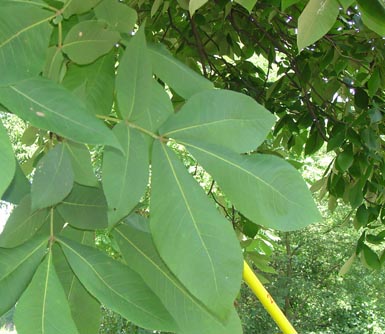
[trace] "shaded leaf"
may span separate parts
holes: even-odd
[[[114,236],[118,242],[123,257],[129,266],[140,274],[144,280],[154,291],[162,301],[179,326],[181,333],[188,334],[204,333],[207,334],[238,334],[242,333],[241,323],[234,309],[231,314],[225,325],[216,317],[208,309],[204,304],[192,295],[168,268],[159,255],[153,242],[149,229],[148,222],[145,218],[138,215],[132,215],[125,219],[125,224],[119,225],[113,232]],[[184,316],[188,313],[188,317]]]
[[[121,58],[116,79],[117,99],[119,110],[123,118],[135,122],[141,115],[143,113],[147,112],[149,105],[149,96],[151,95],[152,81],[152,72],[151,63],[146,44],[144,29],[144,25],[143,25],[136,34],[130,41],[127,46],[122,58]]]
[[[95,21],[82,21],[73,27],[67,34],[62,47],[63,52],[66,53],[71,60],[78,64],[87,64],[92,62],[101,56],[109,52],[120,39],[120,34],[117,32],[108,30],[103,22]]]
[[[3,125],[0,119],[0,168],[1,172],[0,185],[0,199],[11,183],[14,177],[16,168],[16,163],[14,155],[12,146],[8,136],[7,132],[3,126]]]
[[[74,14],[81,14],[86,12],[95,7],[101,0],[88,0],[74,1],[74,0],[69,2],[69,4],[64,11],[64,17],[67,18]]]
[[[102,229],[108,227],[107,214],[107,204],[102,190],[98,188],[83,186],[75,183],[71,192],[57,207],[57,209],[66,222],[77,228],[89,230]]]
[[[68,66],[67,72],[63,80],[63,86],[67,88],[82,100],[86,104],[87,108],[92,114],[99,115],[107,115],[111,113],[114,96],[115,72],[115,63],[116,61],[114,52],[111,52],[106,55],[101,57],[94,62],[85,66],[81,66],[73,63]]]
[[[55,14],[30,3],[26,2],[23,3],[14,1],[2,1],[0,5],[0,43],[0,86],[4,86],[24,79],[33,77],[38,75],[44,66],[45,55],[52,29],[49,23],[50,20]]]
[[[31,199],[28,194],[12,212],[8,219],[3,231],[0,235],[0,247],[12,248],[18,246],[33,237],[46,221],[49,215],[49,209],[43,209],[35,211],[32,211],[31,206]]]
[[[298,32],[297,43],[299,51],[312,44],[325,35],[333,26],[337,18],[339,11],[339,4],[337,0],[310,0],[301,14],[298,20]]]
[[[170,86],[181,96],[186,99],[203,90],[212,89],[214,88],[213,84],[202,76],[194,71],[190,68],[173,57],[165,47],[159,44],[154,44],[149,46],[153,70],[156,75]]]
[[[109,225],[114,224],[120,219],[129,214],[132,209],[136,206],[140,199],[144,194],[148,182],[149,172],[149,167],[148,146],[141,133],[121,122],[114,127],[113,131],[123,148],[124,153],[112,148],[106,148],[103,157],[103,164],[102,171],[103,175],[102,182],[109,209]]]
[[[218,146],[212,146],[196,143],[187,145],[188,149],[218,183],[225,194],[244,215],[255,223],[270,228],[289,231],[302,228],[320,219],[320,215],[312,197],[300,173],[287,162],[274,156],[255,154],[248,156],[235,154]]]
[[[17,162],[16,164],[16,169],[15,174],[11,183],[5,192],[1,199],[8,202],[15,204],[19,204],[19,203],[30,191],[30,184],[28,180],[25,176],[19,164]]]
[[[19,334],[30,334],[33,327],[33,332],[37,334],[77,334],[78,332],[71,316],[70,309],[63,289],[55,271],[52,261],[52,251],[48,255],[40,265],[33,278],[31,283],[23,294],[18,303],[14,314],[16,329]]]
[[[58,203],[66,197],[72,189],[74,178],[70,158],[63,144],[58,144],[45,155],[38,163],[32,184],[31,190],[32,204],[32,209],[34,210],[51,206]]]
[[[64,143],[66,149],[69,154],[71,161],[72,168],[74,173],[74,181],[80,184],[92,187],[95,187],[99,185],[99,183],[94,173],[91,161],[91,157],[88,148],[84,145],[68,141]]]
[[[137,19],[137,15],[136,11],[126,5],[126,4],[116,0],[103,0],[94,10],[97,18],[105,21],[108,23],[109,27],[120,32],[129,34],[133,29],[136,23]]]
[[[46,62],[43,71],[43,76],[56,82],[61,82],[62,75],[64,67],[64,57],[61,48],[59,48],[55,46],[48,48],[46,58]]]
[[[263,107],[257,103],[251,98],[243,94],[224,90],[211,90],[198,93],[191,97],[179,111],[167,120],[167,122],[159,129],[162,136],[189,142],[189,141],[202,140],[208,143],[219,145],[240,153],[247,152],[256,149],[263,141],[272,127],[275,121],[275,117]]]
[[[346,261],[339,271],[338,275],[343,276],[347,274],[350,270],[353,264],[357,254],[353,253],[350,258]]]
[[[170,149],[157,141],[153,145],[151,194],[150,211],[150,225],[155,244],[161,256],[171,270],[187,289],[219,317],[224,320],[229,314],[234,300],[240,287],[242,268],[242,257],[237,239],[230,223],[219,213],[201,188]],[[205,284],[201,285],[203,279]]]
[[[80,334],[86,334],[97,333],[99,329],[102,316],[101,307],[100,303],[88,292],[73,273],[61,249],[56,244],[53,249],[53,256],[55,268],[66,295],[70,307],[73,320],[74,320]],[[95,239],[94,233],[91,232],[81,231],[68,227],[67,226],[61,234],[82,244],[92,246],[95,244],[94,237]]]
[[[369,268],[373,269],[377,269],[377,270],[381,268],[380,260],[376,252],[374,251],[369,247],[365,244],[363,244],[362,247],[361,259]]]
[[[72,269],[81,282],[91,294],[107,307],[120,314],[127,319],[145,328],[174,331],[176,329],[174,321],[171,317],[158,298],[143,281],[139,275],[128,267],[110,258],[106,255],[90,247],[84,246],[65,238],[60,237],[59,241],[63,251]]]
[[[103,123],[103,122],[93,117],[84,106],[81,101],[61,86],[49,80],[41,78],[32,78],[6,88],[0,88],[0,101],[9,109],[24,120],[29,122],[36,127],[55,132],[59,135],[73,140],[77,142],[92,144],[104,144],[119,147],[117,140]]]
[[[37,237],[16,248],[8,249],[0,248],[0,293],[1,297],[0,310],[0,317],[14,305],[29,283],[46,251],[47,238]]]

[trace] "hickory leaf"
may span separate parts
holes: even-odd
[[[170,149],[158,141],[154,143],[152,157],[152,174],[150,212],[150,225],[155,244],[161,257],[167,264],[170,269],[188,290],[219,317],[225,320],[229,314],[240,286],[242,269],[242,257],[237,239],[230,223],[220,214],[201,188]],[[205,285],[201,284],[204,279]],[[188,262],[188,266],[183,264]]]

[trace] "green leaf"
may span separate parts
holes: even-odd
[[[352,165],[354,161],[354,157],[353,153],[352,148],[351,146],[348,146],[343,152],[338,154],[336,161],[336,165],[337,167],[340,171],[345,171],[352,166]]]
[[[143,281],[139,275],[128,267],[110,258],[106,255],[90,247],[84,246],[65,238],[60,237],[59,241],[63,251],[72,269],[86,289],[108,308],[120,314],[127,319],[145,328],[169,331],[174,331],[176,328],[174,321],[158,298]]]
[[[119,32],[129,34],[133,29],[136,23],[137,19],[137,15],[136,11],[126,5],[126,4],[116,0],[103,0],[94,10],[97,18],[106,21],[111,29],[119,31]]]
[[[102,182],[109,209],[109,224],[112,225],[128,214],[136,206],[140,199],[144,194],[148,182],[149,172],[149,165],[148,146],[141,133],[122,122],[114,127],[113,131],[123,148],[123,153],[113,148],[106,148],[104,152],[102,172],[103,177]]]
[[[52,263],[52,252],[48,252],[50,253],[40,265],[33,278],[31,283],[18,302],[14,315],[16,328],[19,334],[30,334],[33,327],[33,332],[37,334],[78,334],[75,324],[72,319],[69,306],[63,289],[58,278]]]
[[[36,233],[47,220],[50,212],[46,209],[32,211],[31,206],[31,199],[28,194],[12,212],[8,219],[3,231],[0,235],[0,247],[12,248],[18,246],[33,237]]]
[[[75,25],[67,34],[62,47],[63,52],[66,53],[71,60],[78,64],[88,64],[94,61],[103,55],[109,52],[120,39],[120,33],[106,29],[105,24],[102,22],[91,20],[93,21],[83,21]]]
[[[37,237],[16,248],[8,249],[0,248],[0,293],[1,297],[0,310],[0,317],[14,305],[29,283],[46,251],[47,238]]]
[[[93,168],[91,161],[91,157],[88,148],[84,145],[68,141],[64,143],[66,149],[69,154],[71,161],[72,168],[74,173],[74,181],[85,186],[96,187],[100,184],[99,183],[94,173]]]
[[[64,57],[61,48],[54,46],[47,49],[46,62],[43,71],[43,75],[44,77],[56,82],[61,82],[63,72],[65,69],[64,61]]]
[[[369,268],[379,270],[381,267],[380,261],[378,256],[376,252],[371,249],[371,248],[364,244],[363,243],[362,248],[361,259]]]
[[[208,143],[219,145],[240,153],[246,152],[256,149],[263,141],[272,127],[275,121],[275,117],[262,106],[255,102],[255,100],[243,94],[224,90],[210,90],[198,93],[191,97],[179,111],[167,120],[160,130],[162,136],[189,142],[198,140],[202,140]]]
[[[129,266],[140,274],[144,280],[154,291],[162,301],[179,326],[181,333],[188,334],[204,333],[207,334],[238,334],[242,333],[241,325],[234,308],[226,324],[222,324],[220,320],[212,314],[205,305],[191,294],[169,269],[160,257],[153,242],[149,229],[148,222],[145,218],[138,215],[132,215],[125,219],[125,224],[120,225],[114,230],[113,234],[117,241],[123,257]],[[188,313],[188,317],[184,316]]]
[[[3,1],[0,5],[0,43],[0,86],[4,86],[24,79],[36,76],[40,73],[44,66],[45,56],[49,41],[52,29],[49,23],[50,19],[56,15],[30,3],[13,2]]]
[[[83,0],[79,1],[73,0],[67,2],[70,3],[66,7],[63,14],[65,18],[67,18],[74,14],[81,14],[86,12],[95,7],[101,0]]]
[[[384,22],[385,12],[385,4],[383,0],[357,0],[358,6],[361,13],[362,20],[367,27],[375,32],[381,36],[385,36],[385,26]]]
[[[173,113],[173,107],[170,99],[167,93],[163,87],[157,82],[154,79],[152,82],[151,97],[149,107],[147,112],[141,113],[135,121],[135,124],[139,125],[152,132],[156,132],[166,119],[170,117]]]
[[[58,203],[66,197],[72,189],[74,178],[70,158],[63,144],[58,144],[45,155],[38,163],[32,184],[31,190],[32,204],[32,209],[34,210],[51,206]]]
[[[95,118],[90,114],[81,101],[61,86],[49,80],[41,78],[32,78],[6,88],[0,88],[0,102],[13,112],[24,120],[29,122],[36,127],[52,131],[59,135],[73,140],[77,142],[92,144],[105,144],[120,148],[117,140],[103,123],[103,122]]]
[[[71,192],[57,207],[57,209],[61,215],[68,223],[77,228],[82,229],[89,230],[102,229],[108,227],[107,214],[107,204],[102,190],[98,188],[88,187],[75,184]]]
[[[130,41],[120,61],[116,81],[117,99],[119,110],[123,118],[135,122],[137,118],[141,116],[141,114],[146,112],[149,106],[149,98],[152,86],[152,72],[151,63],[146,44],[144,29],[144,25],[143,25],[136,34]]]
[[[298,32],[297,43],[299,51],[312,44],[324,36],[334,25],[339,12],[339,4],[337,0],[310,0],[301,14],[298,20]]]
[[[67,72],[63,80],[63,86],[70,90],[84,102],[91,113],[97,115],[108,115],[111,113],[114,96],[115,72],[115,63],[116,61],[114,52],[111,52],[106,55],[101,57],[94,62],[85,66],[80,66],[73,63],[68,66]]]
[[[243,155],[238,155],[217,146],[212,146],[196,143],[195,145],[187,144],[188,149],[218,183],[223,191],[230,200],[244,215],[255,223],[270,228],[286,231],[300,229],[321,218],[310,192],[307,187],[299,172],[287,162],[274,156],[255,154],[249,156]]]
[[[376,94],[378,90],[381,86],[381,82],[380,71],[379,67],[376,67],[373,71],[373,72],[369,80],[368,81],[368,94],[371,98],[372,97]]]
[[[0,168],[1,172],[0,185],[0,196],[1,198],[11,183],[14,177],[16,169],[16,163],[14,154],[12,146],[8,136],[7,132],[3,126],[3,125],[0,119]]]
[[[240,287],[242,268],[242,258],[239,245],[231,225],[217,210],[201,188],[170,149],[157,141],[153,145],[150,215],[150,225],[155,244],[161,256],[170,269],[188,290],[219,317],[224,320],[228,316],[235,298]],[[205,284],[201,285],[204,279]]]
[[[190,0],[189,3],[189,11],[191,16],[193,16],[196,10],[197,10],[201,7],[206,3],[209,1],[207,0]]]
[[[243,7],[250,13],[252,13],[251,12],[257,1],[258,0],[235,0],[235,2],[239,4]]]
[[[14,177],[11,183],[5,192],[1,199],[1,200],[9,202],[15,204],[19,204],[22,199],[28,194],[30,193],[30,184],[28,180],[25,176],[19,164],[17,162],[16,164],[16,169]]]
[[[356,1],[352,0],[339,0],[340,4],[342,5],[345,10],[346,10]]]
[[[291,6],[301,1],[302,0],[281,0],[281,10],[284,11]]]
[[[159,9],[162,4],[163,4],[163,0],[155,0],[152,5],[151,10],[151,19],[154,16]]]
[[[74,274],[71,269],[61,249],[58,245],[55,245],[53,249],[53,256],[55,268],[66,295],[70,307],[73,320],[74,320],[80,334],[86,334],[97,333],[99,329],[102,316],[101,307],[100,303],[87,291]],[[85,245],[93,246],[95,244],[94,237],[95,239],[94,233],[91,232],[81,231],[66,227],[62,234]]]
[[[149,46],[153,70],[156,75],[170,86],[181,96],[186,99],[190,98],[193,95],[203,90],[213,89],[214,87],[212,83],[199,74],[194,71],[190,68],[173,57],[165,47],[159,44],[154,44]]]

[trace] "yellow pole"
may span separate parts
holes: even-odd
[[[251,269],[248,264],[244,261],[243,277],[245,281],[249,286],[258,298],[264,307],[273,319],[284,334],[297,334],[297,331],[293,327],[281,310],[277,305],[271,296]]]

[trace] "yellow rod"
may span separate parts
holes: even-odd
[[[284,334],[297,334],[297,331],[293,327],[284,314],[275,302],[269,293],[265,288],[246,262],[245,260],[244,263],[243,278],[260,301],[264,307],[273,319]]]

